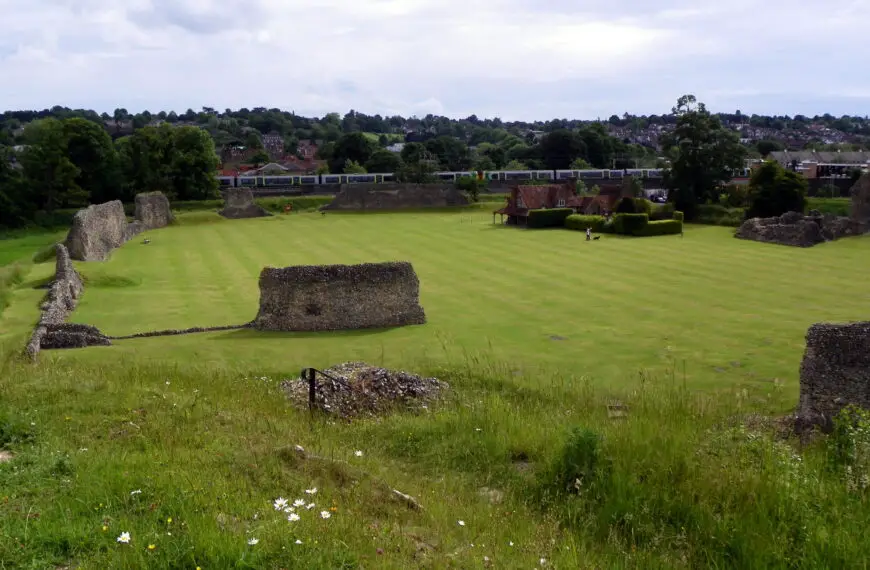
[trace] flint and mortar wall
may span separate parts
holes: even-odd
[[[798,412],[799,424],[829,426],[832,419],[841,409],[850,404],[870,409],[870,322],[857,322],[848,324],[814,324],[808,330],[806,338],[806,348],[800,370],[800,394]]]
[[[56,268],[55,277],[41,306],[41,313],[39,321],[26,348],[26,353],[35,359],[41,348],[43,339],[51,329],[58,325],[62,325],[76,306],[83,289],[82,280],[74,268],[67,248],[62,244],[56,244]]]
[[[464,205],[469,203],[467,198],[462,191],[456,189],[454,184],[430,184],[426,185],[385,183],[373,187],[365,185],[344,185],[341,191],[329,205],[323,207],[324,210],[358,210],[445,207]]]
[[[224,200],[224,208],[218,212],[222,216],[231,219],[240,219],[272,216],[270,213],[254,202],[252,191],[248,188],[229,188],[222,191],[222,195]]]
[[[411,264],[407,262],[390,262],[353,265],[298,266],[283,268],[263,268],[259,279],[260,301],[258,316],[250,325],[257,330],[282,331],[320,331],[393,327],[425,323],[425,314],[419,303],[419,280]]]

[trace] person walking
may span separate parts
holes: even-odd
[[[586,232],[586,241],[590,241],[591,239],[591,228],[587,227]]]

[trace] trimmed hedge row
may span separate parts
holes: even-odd
[[[565,220],[565,228],[573,230],[584,231],[588,228],[597,233],[612,233],[612,224],[607,223],[606,219],[602,216],[592,215],[583,215],[575,214],[568,216]]]
[[[566,218],[573,214],[572,208],[555,208],[553,209],[537,209],[529,211],[527,224],[529,228],[537,228],[535,229],[554,227],[564,227]]]
[[[566,218],[564,225],[569,230],[584,231],[588,228],[597,233],[614,233],[639,237],[643,237],[681,234],[683,230],[683,213],[678,211],[674,213],[674,219],[666,220],[650,221],[647,214],[616,214],[609,223],[603,216],[571,215]]]

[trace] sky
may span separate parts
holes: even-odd
[[[500,117],[504,120],[595,119],[613,115],[667,113],[681,94],[692,93],[712,111],[769,114],[870,114],[870,73],[866,65],[870,0],[842,0],[830,3],[805,0],[87,0],[0,0],[3,25],[0,35],[0,110],[46,108],[56,105],[110,112],[120,106],[131,112],[211,108],[276,107],[310,117],[353,109],[368,114]]]

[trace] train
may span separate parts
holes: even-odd
[[[473,171],[453,172],[442,171],[433,173],[439,181],[455,181],[462,177],[479,177],[492,181],[564,180],[574,178],[596,182],[602,180],[622,180],[626,175],[652,180],[662,180],[664,169],[590,169],[588,170],[535,170],[513,171],[491,171],[477,172]],[[221,187],[254,187],[258,188],[352,184],[393,182],[395,178],[394,173],[370,173],[366,174],[260,175],[218,176]],[[748,178],[750,169],[746,168],[735,173],[734,178]]]

